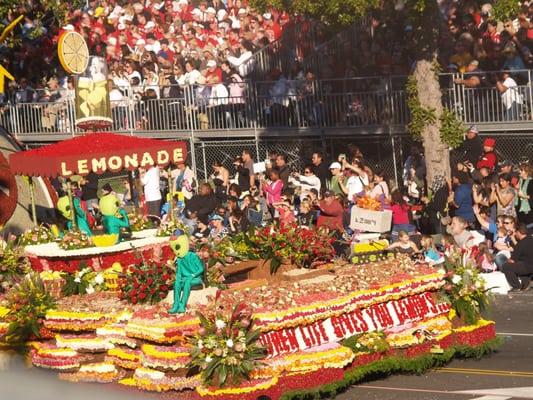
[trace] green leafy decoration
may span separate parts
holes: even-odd
[[[422,139],[422,133],[426,126],[435,123],[437,119],[435,109],[423,107],[420,103],[416,79],[414,75],[408,77],[406,86],[407,96],[407,102],[411,115],[411,121],[407,127],[409,133],[416,139]]]
[[[48,310],[55,307],[55,302],[47,290],[38,273],[31,272],[9,290],[6,297],[6,306],[9,310],[5,320],[9,323],[7,332],[3,338],[5,342],[15,345],[21,345],[28,341],[32,337],[40,338],[40,329],[45,315]]]
[[[498,337],[486,342],[478,346],[458,346],[445,349],[442,354],[425,354],[421,356],[410,358],[397,356],[393,357],[389,357],[348,371],[344,374],[343,380],[325,385],[309,390],[301,390],[289,392],[282,395],[281,400],[308,400],[328,398],[333,398],[339,393],[347,390],[350,386],[358,383],[369,377],[376,376],[383,377],[394,373],[415,374],[421,374],[430,369],[442,366],[450,362],[454,357],[459,358],[480,358],[487,354],[494,352],[502,345],[502,339]]]
[[[440,130],[440,134],[442,141],[452,149],[459,147],[463,142],[466,129],[461,121],[457,117],[455,113],[448,108],[444,107],[440,118],[441,126]]]
[[[195,336],[190,339],[192,347],[191,354],[191,361],[188,366],[189,371],[193,373],[200,371],[204,385],[222,387],[229,385],[239,385],[242,381],[249,380],[251,372],[261,365],[259,361],[266,356],[266,349],[258,344],[260,331],[254,328],[254,322],[251,311],[245,304],[237,304],[232,310],[222,310],[215,302],[202,313],[197,313],[200,323],[200,328]]]
[[[520,10],[521,5],[519,1],[513,0],[498,0],[493,3],[493,7],[492,12],[495,19],[501,21],[505,21],[510,19],[514,19]]]

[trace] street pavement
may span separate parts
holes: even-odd
[[[383,379],[365,382],[351,388],[347,392],[337,396],[338,400],[364,399],[369,400],[464,400],[472,399],[487,400],[533,399],[533,291],[510,296],[496,296],[489,315],[495,321],[498,334],[504,339],[504,343],[496,354],[477,360],[454,360],[445,367],[420,375],[395,375]]]
[[[338,400],[362,399],[367,400],[467,400],[471,399],[486,400],[533,399],[533,291],[509,296],[496,296],[488,317],[495,320],[498,334],[504,338],[504,343],[497,353],[479,360],[455,360],[445,367],[420,375],[396,375],[382,379],[362,383],[337,396]],[[61,399],[94,400],[175,399],[185,399],[184,395],[174,394],[159,395],[121,390],[114,386],[91,384],[73,384],[59,381],[55,374],[33,368],[28,370],[21,365],[14,365],[9,371],[0,372],[0,400],[56,400]]]

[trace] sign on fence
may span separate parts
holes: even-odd
[[[353,206],[351,211],[350,228],[370,232],[385,232],[391,230],[392,215],[392,211],[388,210],[382,211],[376,211],[368,210],[354,206]]]

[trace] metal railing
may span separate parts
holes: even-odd
[[[227,135],[236,130],[253,130],[269,128],[342,128],[403,126],[409,122],[409,112],[406,102],[406,94],[402,87],[406,77],[368,77],[364,78],[336,79],[313,81],[296,81],[282,80],[266,82],[242,83],[242,95],[229,97],[212,97],[204,87],[183,87],[174,92],[180,93],[179,97],[148,98],[141,96],[124,96],[122,100],[110,103],[114,124],[109,129],[118,132],[182,132],[188,134],[192,131],[225,131]],[[502,124],[510,122],[521,123],[532,121],[532,71],[515,72],[520,78],[517,86],[508,89],[509,93],[503,95],[488,78],[479,79],[483,84],[475,88],[456,83],[460,75],[442,75],[443,104],[450,108],[465,124]],[[81,133],[75,125],[73,96],[65,95],[57,102],[10,102],[0,107],[0,123],[17,136],[44,134],[72,134]],[[162,88],[161,93],[173,92]]]

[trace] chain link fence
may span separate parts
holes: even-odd
[[[241,156],[243,150],[249,150],[255,162],[266,160],[271,153],[283,154],[287,156],[287,162],[292,171],[302,171],[306,164],[310,162],[313,152],[320,151],[325,155],[325,159],[329,162],[336,160],[340,153],[349,154],[355,146],[361,150],[368,165],[374,170],[383,170],[391,184],[396,185],[402,182],[403,165],[413,145],[422,146],[407,135],[388,136],[381,136],[292,138],[266,138],[235,140],[212,140],[195,143],[194,150],[197,177],[199,181],[207,180],[212,173],[212,166],[215,161],[221,162],[233,174],[233,161],[236,157]],[[506,133],[490,136],[496,139],[496,151],[498,155],[499,161],[509,160],[516,164],[533,159],[533,134],[523,134]],[[452,151],[450,156],[452,163],[459,161],[465,154],[458,148]],[[483,139],[490,135],[481,135]]]

